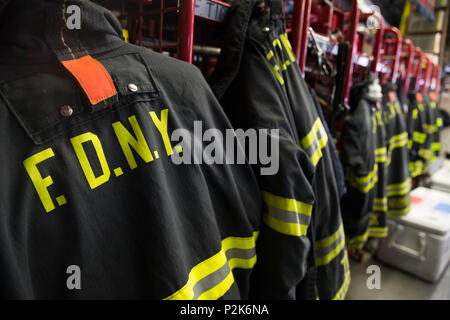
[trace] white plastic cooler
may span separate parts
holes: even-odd
[[[450,193],[420,187],[411,192],[411,210],[408,216],[398,219],[388,219],[389,232],[388,237],[380,241],[377,253],[377,257],[384,262],[422,278],[433,282],[439,279],[446,267],[450,259]]]
[[[448,192],[450,192],[450,160],[444,160],[440,169],[431,176],[432,186],[430,186],[434,189],[443,191]]]

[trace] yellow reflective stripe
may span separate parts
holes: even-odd
[[[350,269],[347,252],[345,250],[343,259],[341,261],[342,266],[343,264],[344,274],[344,280],[341,286],[336,294],[333,299],[334,300],[344,300],[348,290],[350,283],[351,279],[350,278]]]
[[[310,131],[301,141],[301,144],[304,149],[305,149],[312,145],[315,140],[316,140],[317,134],[317,133],[322,125],[320,118],[317,118]]]
[[[350,181],[351,185],[358,190],[363,193],[368,193],[375,185],[378,181],[378,174],[377,176],[378,170],[378,165],[376,164],[375,163],[373,171],[368,174],[367,176],[356,178],[353,179],[353,181]]]
[[[423,124],[423,128],[425,132],[429,134],[433,134],[433,133],[437,132],[438,129],[436,125],[434,124]]]
[[[351,282],[351,279],[350,272],[348,269],[345,273],[345,278],[343,283],[341,287],[333,299],[334,300],[344,300],[348,291],[349,286]]]
[[[266,191],[262,191],[263,199],[269,206],[277,208],[282,210],[294,212],[310,216],[312,212],[312,205],[307,203],[302,202],[292,198],[286,198],[275,195]]]
[[[302,224],[286,222],[281,221],[265,213],[263,217],[263,221],[270,227],[280,233],[292,236],[303,236],[307,234],[307,230],[308,226]]]
[[[406,187],[403,189],[401,189],[389,191],[387,193],[388,196],[399,196],[404,195],[408,193],[409,193],[411,188]]]
[[[387,211],[388,205],[388,199],[386,198],[375,198],[374,201],[373,210],[379,212],[383,212]]]
[[[230,288],[234,282],[234,277],[232,272],[230,272],[226,277],[224,280],[214,287],[207,291],[206,291],[198,297],[198,300],[216,300],[224,295]]]
[[[381,147],[383,148],[377,148],[375,151],[375,153],[376,159],[375,159],[377,163],[382,163],[387,161],[387,151],[386,147]]]
[[[194,288],[199,282],[220,269],[227,263],[229,266],[229,271],[222,281],[213,287],[209,288],[198,296],[198,299],[218,299],[226,293],[234,282],[234,278],[231,271],[235,268],[239,268],[252,269],[256,261],[256,255],[253,255],[250,259],[238,258],[232,258],[228,261],[227,259],[226,252],[231,249],[242,249],[255,250],[255,240],[258,236],[258,232],[254,232],[252,237],[229,237],[223,240],[222,243],[221,250],[211,257],[201,262],[192,268],[188,276],[188,280],[182,288],[164,300],[189,300],[194,298]],[[248,260],[245,262],[242,260]]]
[[[410,188],[411,186],[411,180],[409,177],[408,179],[401,183],[388,185],[387,188],[387,190],[397,189]]]
[[[409,213],[411,208],[410,209],[410,205],[409,205],[402,209],[389,209],[388,214],[389,217],[392,218],[398,218],[405,215]]]
[[[306,151],[310,158],[313,164],[316,165],[322,157],[322,149],[325,148],[328,142],[328,136],[322,122],[320,118],[317,118],[308,134],[301,140],[301,144],[302,148]]]
[[[319,240],[315,242],[315,248],[317,256],[316,257],[316,266],[322,266],[327,264],[335,258],[342,251],[345,246],[345,240],[343,228],[343,225],[341,224],[336,232],[330,236],[326,238]],[[319,255],[320,251],[327,251],[331,250],[325,254]]]
[[[321,257],[316,257],[316,262],[317,266],[322,266],[327,264],[331,261],[344,249],[345,245],[345,238],[342,238],[342,239],[336,248],[331,251],[330,253],[325,256]]]
[[[364,245],[367,240],[368,236],[368,232],[367,232],[363,234],[352,238],[348,240],[348,244],[351,249],[361,249]]]
[[[316,249],[323,248],[327,247],[334,243],[335,241],[339,239],[339,238],[343,232],[343,225],[341,224],[337,231],[333,234],[326,238],[319,240],[315,242],[315,247]]]
[[[441,144],[438,142],[433,143],[431,145],[431,149],[434,151],[439,151],[441,148]]]
[[[388,232],[388,228],[386,227],[370,227],[369,230],[369,236],[372,237],[383,238],[387,236]]]
[[[374,201],[374,203],[378,204],[387,205],[388,201],[387,198],[375,198]]]
[[[414,131],[413,134],[413,141],[417,143],[421,144],[425,143],[427,137],[425,133],[421,133],[421,132]]]
[[[375,151],[375,153],[376,159],[375,159],[377,163],[382,163],[387,161],[387,148],[385,147],[381,147],[383,148],[377,148]]]
[[[406,132],[399,135],[395,136],[393,136],[390,140],[389,153],[391,153],[392,149],[400,147],[407,145],[408,141],[408,136]]]
[[[378,148],[375,150],[375,154],[378,155],[387,154],[387,148],[385,147],[381,147],[383,148]]]
[[[429,160],[431,159],[433,155],[431,150],[425,149],[420,149],[418,153],[418,155],[425,159],[425,160]]]
[[[411,149],[412,147],[413,141],[412,140],[408,140],[408,149]]]
[[[413,119],[417,119],[418,115],[418,111],[419,110],[415,109],[413,111],[412,117]]]
[[[377,156],[375,160],[376,160],[377,163],[385,163],[387,160],[387,156]]]
[[[399,134],[391,137],[390,141],[393,142],[402,141],[408,138],[408,136],[407,132],[405,132],[400,134]]]
[[[374,205],[373,208],[374,211],[379,211],[377,212],[381,211],[383,212],[387,210],[387,204],[385,207],[384,205],[382,206]]]
[[[440,117],[436,119],[436,125],[438,128],[443,126],[443,122],[442,117],[441,119]]]
[[[347,294],[349,286],[351,281],[350,272],[346,272],[345,276],[345,280],[343,284],[333,300],[344,300]]]
[[[378,170],[378,165],[376,164],[375,163],[374,168],[368,175],[363,177],[355,178],[355,181],[361,184],[362,183],[366,183],[370,181],[376,174]]]
[[[319,142],[319,147],[310,158],[313,164],[316,166],[319,161],[322,157],[322,155],[323,155],[321,150],[326,147],[328,141],[328,137],[326,134],[320,138],[318,142]]]

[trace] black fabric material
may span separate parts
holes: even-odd
[[[160,120],[164,109],[168,114],[168,134],[179,128],[187,129],[192,135],[194,120],[201,120],[204,128],[216,128],[222,131],[232,128],[225,114],[198,69],[180,61],[123,42],[116,30],[118,23],[111,15],[88,1],[83,1],[84,11],[96,25],[84,24],[81,40],[87,51],[107,67],[119,91],[119,100],[110,108],[92,114],[75,80],[67,74],[47,45],[42,32],[45,26],[43,16],[29,14],[41,10],[42,2],[30,1],[25,8],[16,6],[22,1],[13,1],[0,26],[0,34],[6,37],[0,49],[0,149],[0,178],[2,185],[0,196],[0,298],[26,299],[163,299],[185,286],[193,267],[220,252],[222,240],[228,237],[250,237],[260,228],[262,201],[255,176],[248,165],[175,165],[168,154],[162,138],[148,112],[154,112]],[[111,124],[119,122],[134,136],[130,122],[134,116],[154,157],[148,163],[131,147],[137,167],[132,170]],[[35,167],[42,179],[47,179],[46,189],[54,207],[46,211],[23,161],[37,155],[42,155]],[[248,297],[250,270],[235,268],[234,282],[221,298],[239,299]],[[75,151],[72,139],[87,135],[93,139],[81,144],[96,179],[104,175],[108,178],[93,188],[89,182]],[[81,290],[69,290],[65,283],[70,275],[66,271],[70,265],[79,265],[81,272]],[[104,152],[109,177],[101,165],[93,143]],[[61,105],[70,105],[74,112],[69,118],[60,115]],[[137,92],[127,91],[127,84],[133,82],[139,87]],[[66,203],[58,197],[64,195]]]

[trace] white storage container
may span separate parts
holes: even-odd
[[[431,176],[431,179],[432,183],[431,188],[447,192],[450,192],[450,160],[444,160],[440,169]]]
[[[450,193],[420,187],[411,192],[411,210],[408,216],[398,219],[388,219],[389,232],[388,237],[380,240],[377,252],[377,256],[379,260],[415,275],[426,280],[434,282],[440,278],[450,259]]]

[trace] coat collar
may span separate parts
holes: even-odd
[[[76,37],[88,54],[94,55],[115,49],[123,45],[121,25],[114,15],[106,9],[87,0],[4,0],[5,7],[0,5],[0,39],[2,39],[0,46],[0,63],[7,64],[25,64],[50,63],[55,61],[55,54],[48,40],[61,34],[55,34],[48,26],[49,21],[55,21],[63,19],[62,15],[55,16],[55,14],[48,10],[48,6],[63,4],[64,8],[74,5],[80,6],[81,26],[80,30],[70,30],[72,37]],[[66,18],[71,15],[66,13]]]

